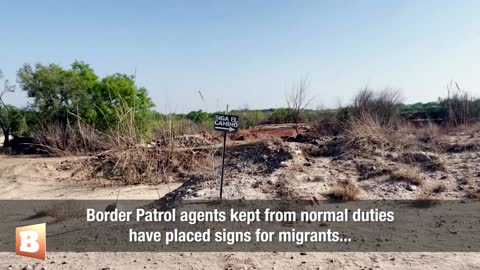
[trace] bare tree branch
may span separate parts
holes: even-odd
[[[293,85],[289,94],[286,98],[288,108],[292,115],[291,115],[297,135],[298,135],[299,131],[298,129],[298,125],[301,119],[301,114],[304,109],[309,106],[313,99],[308,97],[308,89],[310,85],[310,82],[308,78],[305,78],[298,82]]]

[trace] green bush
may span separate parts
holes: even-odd
[[[130,126],[135,128],[139,138],[146,136],[151,128],[153,116],[151,109],[154,105],[149,97],[146,89],[137,87],[132,76],[117,73],[100,79],[88,65],[82,62],[75,61],[68,70],[54,64],[47,65],[37,64],[33,66],[26,64],[17,73],[20,86],[32,100],[32,111],[38,114],[35,118],[40,122],[35,125],[55,122],[64,125],[78,121],[84,122],[99,130],[117,129],[128,122]]]
[[[191,120],[197,123],[206,123],[212,121],[213,124],[213,116],[206,112],[201,111],[203,110],[199,110],[197,111],[193,111],[189,112],[186,116],[186,118]]]

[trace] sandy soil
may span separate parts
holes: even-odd
[[[304,254],[296,253],[117,253],[60,253],[49,252],[46,261],[42,262],[16,256],[12,253],[0,253],[0,269],[21,269],[29,264],[37,269],[119,269],[480,269],[480,253],[472,253],[311,253]],[[301,144],[293,142],[287,144],[291,157],[285,160],[268,160],[278,168],[270,173],[258,173],[257,164],[251,164],[239,157],[235,164],[229,163],[225,191],[229,199],[245,198],[250,199],[271,199],[285,196],[285,191],[291,197],[308,199],[314,197],[321,197],[341,179],[356,179],[360,176],[356,164],[359,160],[335,160],[325,157],[312,157],[305,154],[305,150]],[[0,156],[0,195],[2,199],[72,199],[76,198],[115,199],[119,190],[121,199],[156,199],[172,190],[180,187],[179,183],[167,185],[150,186],[102,187],[91,188],[72,176],[72,172],[61,167],[64,158],[22,157]],[[444,181],[448,190],[435,196],[442,199],[452,199],[464,196],[465,191],[479,186],[480,156],[478,152],[444,154],[440,157],[448,168],[448,174],[443,172],[422,172],[426,180],[424,185],[412,191],[405,183],[393,183],[370,179],[358,183],[362,191],[359,197],[365,199],[413,199],[423,194],[430,194],[435,182]],[[216,198],[218,193],[216,180],[201,182],[192,192],[185,193],[187,198],[198,199]],[[274,152],[275,158],[283,154]],[[382,159],[386,166],[390,161]],[[246,153],[250,158],[253,153]]]
[[[108,269],[203,269],[230,269],[234,270],[255,269],[282,269],[286,270],[295,269],[315,269],[322,270],[345,269],[388,269],[397,270],[414,269],[418,270],[429,269],[480,269],[480,262],[478,254],[470,253],[308,253],[304,255],[297,253],[49,253],[46,262],[39,262],[32,259],[18,257],[10,253],[2,253],[0,263],[3,269],[19,269],[27,265],[37,266],[35,269],[78,269],[89,269],[93,270]]]
[[[157,199],[170,191],[179,187],[181,183],[171,183],[169,186],[164,184],[156,186],[143,185],[112,187],[99,187],[99,185],[92,187],[83,182],[77,178],[71,178],[72,171],[63,169],[61,163],[67,160],[79,163],[82,158],[33,157],[13,156],[0,155],[0,199],[115,199],[120,191],[119,199]]]

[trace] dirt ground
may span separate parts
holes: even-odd
[[[325,253],[319,252],[303,255],[296,253],[49,253],[46,261],[40,263],[32,259],[18,257],[10,253],[1,255],[1,261],[2,269],[19,269],[27,265],[36,266],[36,269],[79,269],[90,269],[94,270],[105,269],[198,269],[233,269],[237,270],[252,269],[309,269],[329,270],[338,269],[387,269],[398,270],[413,269],[417,270],[430,269],[479,269],[480,261],[478,254],[472,253],[345,253]]]
[[[480,186],[480,152],[476,148],[466,147],[479,138],[477,134],[460,134],[445,138],[452,147],[449,151],[430,152],[425,149],[394,150],[382,147],[373,147],[370,153],[363,148],[364,155],[349,156],[346,148],[331,154],[329,149],[335,142],[322,140],[308,143],[291,141],[272,140],[255,144],[243,144],[228,150],[225,194],[227,199],[313,199],[327,199],[330,191],[338,186],[339,181],[353,180],[358,192],[358,199],[416,199],[420,198],[461,199],[475,193]],[[81,253],[47,252],[47,260],[42,262],[16,256],[12,253],[0,253],[0,269],[21,269],[29,265],[38,269],[96,269],[480,269],[480,253],[360,253],[309,252],[305,254],[295,253],[122,253]],[[105,187],[78,179],[72,175],[75,165],[70,168],[65,164],[74,164],[84,159],[79,157],[50,158],[27,156],[18,157],[1,155],[0,160],[0,195],[2,199],[115,199],[119,193],[119,199],[157,199],[171,191],[182,192],[184,199],[212,199],[218,196],[218,179],[207,179],[192,186],[186,186],[179,182],[155,185],[113,186]],[[401,158],[408,151],[408,156],[423,160],[415,162],[422,184],[413,184],[407,180],[392,181],[399,167],[411,169],[410,164]],[[443,188],[437,191],[440,182]]]
[[[79,162],[83,159],[76,157],[60,158],[56,157],[16,156],[12,156],[0,155],[0,183],[1,187],[0,192],[1,199],[49,199],[53,200],[57,199],[61,200],[66,199],[116,199],[118,194],[120,199],[136,199],[140,198],[151,199],[155,199],[179,187],[181,183],[172,183],[169,185],[162,184],[157,186],[143,185],[108,187],[102,187],[98,185],[93,185],[71,178],[72,171],[64,169],[63,163],[67,160],[75,163]]]

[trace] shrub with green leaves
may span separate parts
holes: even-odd
[[[105,130],[117,128],[126,121],[133,122],[141,138],[149,132],[152,116],[151,109],[154,105],[149,97],[146,88],[136,87],[134,77],[123,74],[112,74],[100,80],[89,65],[75,60],[70,69],[66,69],[54,64],[47,65],[37,64],[33,66],[26,64],[17,73],[20,86],[32,100],[32,110],[39,115],[40,125],[53,122],[66,124],[77,121],[81,121],[101,130]]]

